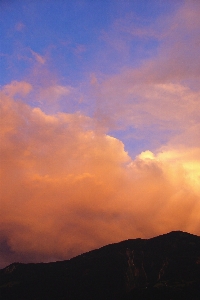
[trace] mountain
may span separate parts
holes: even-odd
[[[45,300],[50,299],[61,300],[114,300],[155,299],[170,300],[180,299],[195,300],[200,299],[200,237],[187,233],[179,231],[175,231],[150,239],[136,239],[128,240],[118,243],[105,246],[101,248],[78,256],[70,260],[50,263],[25,264],[19,263],[14,263],[5,268],[0,270],[0,299],[4,300],[30,300]]]

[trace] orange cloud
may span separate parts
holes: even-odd
[[[12,94],[6,93],[4,88],[1,97],[1,169],[1,191],[0,234],[1,254],[3,258],[2,265],[14,261],[44,261],[66,259],[83,252],[106,244],[129,238],[148,237],[172,230],[184,230],[200,235],[200,187],[199,183],[200,169],[200,157],[199,148],[174,148],[170,146],[161,149],[154,153],[147,151],[143,152],[133,160],[124,149],[123,142],[96,129],[94,120],[79,113],[72,114],[60,113],[52,115],[45,114],[41,109],[31,107],[12,98]],[[24,83],[20,87],[24,92]]]

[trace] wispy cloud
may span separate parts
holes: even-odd
[[[199,37],[200,31],[199,14],[200,8],[198,4],[193,5],[187,2],[183,6],[172,15],[165,17],[162,21],[160,18],[156,20],[156,26],[152,25],[146,32],[147,36],[159,39],[159,45],[157,49],[156,55],[143,61],[138,67],[127,67],[117,74],[107,76],[106,80],[94,86],[94,94],[99,103],[99,116],[103,119],[115,129],[119,128],[123,130],[132,126],[141,136],[141,130],[148,132],[152,127],[155,135],[162,134],[163,136],[170,131],[170,135],[169,139],[173,139],[185,144],[189,138],[196,145],[199,126],[199,113],[200,109],[199,102],[200,95],[199,86],[199,74],[200,48]],[[133,25],[125,26],[121,20],[118,24],[119,30],[128,30],[127,33],[131,35]],[[186,132],[192,132],[192,135],[187,134],[188,138],[185,140]],[[156,32],[154,36],[149,31]],[[95,79],[98,80],[97,73]]]
[[[18,94],[22,96],[26,96],[32,89],[32,85],[29,83],[25,81],[12,81],[11,83],[4,86],[3,89],[4,93],[10,95],[10,96],[14,96],[14,95]]]
[[[20,32],[24,30],[26,26],[25,25],[23,22],[18,22],[15,26],[15,30]]]
[[[45,64],[46,60],[45,58],[31,49],[30,48],[31,53],[37,62],[41,64]]]
[[[54,84],[56,85],[52,85],[45,88],[42,88],[40,93],[40,97],[46,99],[50,100],[51,98],[51,101],[59,99],[59,98],[64,96],[68,96],[72,90],[72,89],[73,88],[59,85]]]

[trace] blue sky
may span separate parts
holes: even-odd
[[[124,70],[132,68],[138,68],[147,61],[156,57],[161,43],[159,35],[155,31],[155,23],[170,16],[176,14],[183,1],[138,1],[44,1],[37,1],[1,1],[1,8],[2,32],[1,59],[2,71],[1,82],[2,86],[14,80],[27,80],[35,86],[35,91],[43,85],[50,86],[53,82],[60,85],[73,87],[76,91],[75,102],[73,98],[70,103],[77,102],[77,96],[85,100],[84,104],[77,103],[67,106],[62,100],[62,105],[46,109],[52,113],[55,109],[67,112],[78,110],[84,110],[86,114],[92,115],[95,109],[94,104],[96,100],[91,87],[91,78],[97,78],[101,83],[109,76],[120,74]],[[127,149],[133,155],[142,150],[147,146],[152,147],[146,136],[135,143],[132,139],[127,140],[124,133],[118,135],[123,139]],[[145,31],[149,28],[153,28],[150,34]],[[118,137],[117,131],[110,131]],[[35,95],[31,105],[35,105]]]
[[[0,264],[5,265],[14,260],[30,261],[63,259],[111,242],[137,237],[147,237],[173,230],[184,230],[200,235],[200,134],[200,23],[199,19],[200,2],[193,0],[168,1],[160,0],[60,1],[47,0],[41,1],[8,1],[0,0],[1,40],[1,74],[0,78],[1,92],[1,120],[2,208],[0,240],[6,246],[2,248]]]
[[[165,1],[57,1],[25,1],[1,1],[2,39],[3,42],[1,47],[3,54],[14,56],[15,60],[14,64],[15,74],[16,78],[27,76],[30,66],[31,54],[30,49],[42,56],[48,56],[47,62],[48,68],[53,68],[59,77],[59,80],[64,80],[76,86],[93,72],[99,72],[103,74],[112,74],[123,68],[138,65],[146,58],[154,55],[158,45],[157,39],[152,37],[143,40],[139,37],[134,37],[126,30],[132,26],[145,28],[153,23],[156,18],[164,17],[175,10],[176,10],[180,1],[170,2],[167,6]],[[2,79],[5,84],[13,78],[9,71],[7,64],[5,63],[4,75]],[[15,55],[23,56],[17,63]]]

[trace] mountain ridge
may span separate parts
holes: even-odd
[[[173,231],[148,239],[143,239],[139,238],[126,240],[99,248],[79,255],[68,260],[46,263],[32,263],[26,264],[14,262],[5,268],[0,270],[0,291],[1,299],[11,300],[18,299],[31,299],[35,300],[44,299],[67,299],[71,300],[86,299],[102,300],[143,299],[200,299],[200,237],[186,232],[178,231]]]

